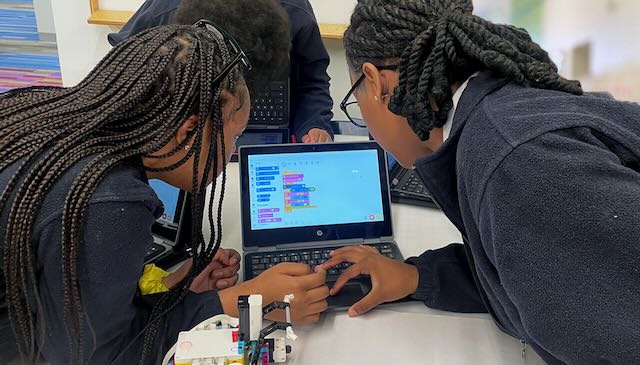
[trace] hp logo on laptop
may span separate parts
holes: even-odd
[[[317,234],[318,237],[322,237],[324,234],[325,233],[321,230],[317,230],[316,234]]]

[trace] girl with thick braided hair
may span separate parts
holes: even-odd
[[[213,259],[221,244],[221,210],[226,179],[225,170],[236,141],[246,126],[251,102],[243,76],[250,68],[250,62],[234,40],[211,22],[201,21],[195,25],[158,27],[129,38],[112,50],[79,85],[68,88],[27,88],[0,95],[0,337],[0,363],[5,363],[20,354],[20,363],[33,363],[41,359],[53,364],[157,364],[160,355],[176,340],[179,331],[188,330],[206,318],[222,313],[236,315],[238,295],[263,294],[266,301],[280,299],[286,294],[318,288],[313,295],[299,295],[295,319],[301,322],[313,322],[326,305],[324,274],[310,274],[307,266],[275,267],[254,280],[217,292],[211,291],[198,294],[190,291],[190,285]],[[136,292],[147,248],[152,242],[151,225],[162,213],[162,206],[147,180],[153,178],[191,192],[192,223],[190,248],[194,255],[189,273],[167,293],[153,298],[143,298]],[[206,206],[212,233],[205,241],[201,230]],[[214,212],[213,195],[222,196]],[[206,188],[211,185],[211,197],[206,202]],[[280,48],[286,61],[288,44]]]
[[[640,293],[638,270],[640,266],[640,132],[640,107],[636,104],[619,102],[604,94],[583,93],[579,82],[564,79],[545,51],[523,29],[493,23],[474,15],[471,0],[358,0],[344,42],[353,87],[340,106],[354,124],[368,127],[370,134],[406,168],[414,168],[445,214],[462,234],[462,243],[430,250],[401,264],[366,248],[338,249],[324,266],[325,270],[346,260],[353,264],[330,291],[335,295],[352,276],[371,274],[373,291],[348,311],[351,316],[361,315],[382,303],[410,297],[437,309],[461,312],[489,312],[500,329],[525,342],[550,364],[623,364],[640,363]]]

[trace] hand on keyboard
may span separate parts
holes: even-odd
[[[314,268],[318,265],[323,264],[331,258],[330,253],[338,247],[332,249],[328,248],[309,249],[288,251],[272,253],[259,253],[253,254],[247,257],[247,265],[250,265],[252,277],[256,277],[266,270],[283,262],[290,262],[306,264]],[[328,282],[335,282],[341,273],[351,265],[347,261],[327,270],[327,276]],[[380,243],[372,246],[379,250],[381,254],[389,258],[396,258],[391,245],[387,243]]]
[[[326,299],[329,295],[329,289],[326,285],[326,272],[321,270],[315,273],[308,265],[293,263],[281,263],[265,271],[255,278],[236,287],[247,294],[263,294],[263,304],[267,305],[274,301],[282,301],[286,294],[295,294],[291,305],[292,322],[305,324],[318,322],[320,314],[325,311],[328,305]],[[268,319],[280,321],[284,320],[284,312],[277,311],[267,317]]]
[[[354,304],[348,311],[349,316],[354,317],[366,313],[380,304],[397,300],[407,297],[416,291],[418,283],[418,272],[415,266],[386,257],[375,248],[369,246],[362,245],[340,248],[330,253],[331,259],[319,266],[317,270],[329,270],[346,262],[352,265],[342,273],[330,291],[330,295],[337,295],[348,281],[361,275],[367,275],[371,277],[372,289],[368,295],[360,301]]]

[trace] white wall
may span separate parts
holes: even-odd
[[[99,4],[102,9],[125,10],[135,11],[140,7],[144,0],[99,0]]]
[[[61,70],[64,86],[74,86],[82,80],[111,48],[107,40],[107,34],[116,28],[93,25],[86,23],[90,15],[89,0],[54,0],[52,6]]]
[[[591,43],[591,76],[581,79],[588,90],[609,91],[620,99],[640,101],[640,47],[637,46],[640,33],[640,0],[589,0],[588,4],[583,0],[547,0],[545,4],[544,25],[544,41],[543,46],[553,54],[565,56],[561,70],[566,76],[573,77],[571,67],[571,49],[587,42]]]
[[[356,0],[309,0],[314,9],[317,18],[320,23],[329,23],[348,24],[350,19],[351,14],[357,2]]]
[[[324,42],[331,59],[330,65],[328,69],[328,73],[332,80],[330,88],[331,95],[334,101],[334,106],[333,111],[335,120],[346,120],[346,117],[339,107],[339,103],[349,90],[351,86],[348,74],[348,68],[345,53],[342,44],[342,40],[326,39]],[[310,0],[319,23],[325,23],[348,24],[353,10],[357,1],[355,0]]]
[[[342,40],[326,39],[324,43],[330,56],[331,61],[328,69],[328,73],[331,78],[330,91],[334,104],[333,108],[334,116],[334,120],[348,120],[339,107],[339,103],[349,90],[351,86],[345,52],[342,44]]]
[[[34,0],[33,5],[36,18],[37,27],[38,33],[43,34],[55,34],[54,22],[51,4],[51,0]]]
[[[623,65],[632,60],[640,60],[640,49],[637,38],[640,33],[640,1],[634,0],[589,0],[587,7],[584,0],[549,0],[545,3],[544,26],[544,46],[551,50],[568,51],[581,43],[592,42],[592,71],[596,74],[604,72]]]
[[[498,23],[509,23],[511,19],[512,6],[512,0],[473,0],[474,8],[474,14]]]

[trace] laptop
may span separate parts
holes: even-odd
[[[162,181],[158,180],[150,180],[149,183],[154,190],[164,206],[164,211],[163,215],[155,221],[152,227],[153,242],[147,250],[145,258],[145,264],[160,262],[172,255],[177,253],[183,227],[187,220],[188,213],[187,204],[188,200],[185,192]]]
[[[288,128],[260,128],[248,127],[238,139],[236,143],[236,150],[232,155],[231,162],[238,162],[238,149],[243,146],[248,145],[286,144],[290,142],[290,132]]]
[[[430,193],[418,175],[414,170],[403,168],[395,159],[391,154],[387,154],[387,161],[389,172],[391,195],[391,199],[393,203],[413,205],[434,208],[438,208]]]
[[[288,128],[290,120],[290,82],[288,76],[282,76],[277,79],[270,82],[265,90],[252,97],[252,107],[248,123],[249,127],[258,128],[268,128],[273,127]]]
[[[376,143],[370,142],[359,143],[299,144],[241,147],[240,152],[240,168],[242,231],[242,241],[244,253],[244,278],[249,280],[281,262],[298,262],[313,266],[324,263],[330,258],[329,252],[340,247],[365,244],[374,247],[388,258],[404,260],[393,239],[392,222],[385,153]],[[359,277],[349,282],[339,295],[329,298],[329,306],[333,309],[347,308],[365,296],[371,289],[371,281],[365,277]],[[349,264],[345,263],[328,271],[328,285],[332,285]]]
[[[290,139],[291,104],[290,85],[288,72],[269,82],[265,90],[252,96],[252,105],[247,128],[237,141],[236,148],[246,145],[281,144],[289,143]],[[237,150],[232,155],[231,162],[238,162],[238,154]]]

